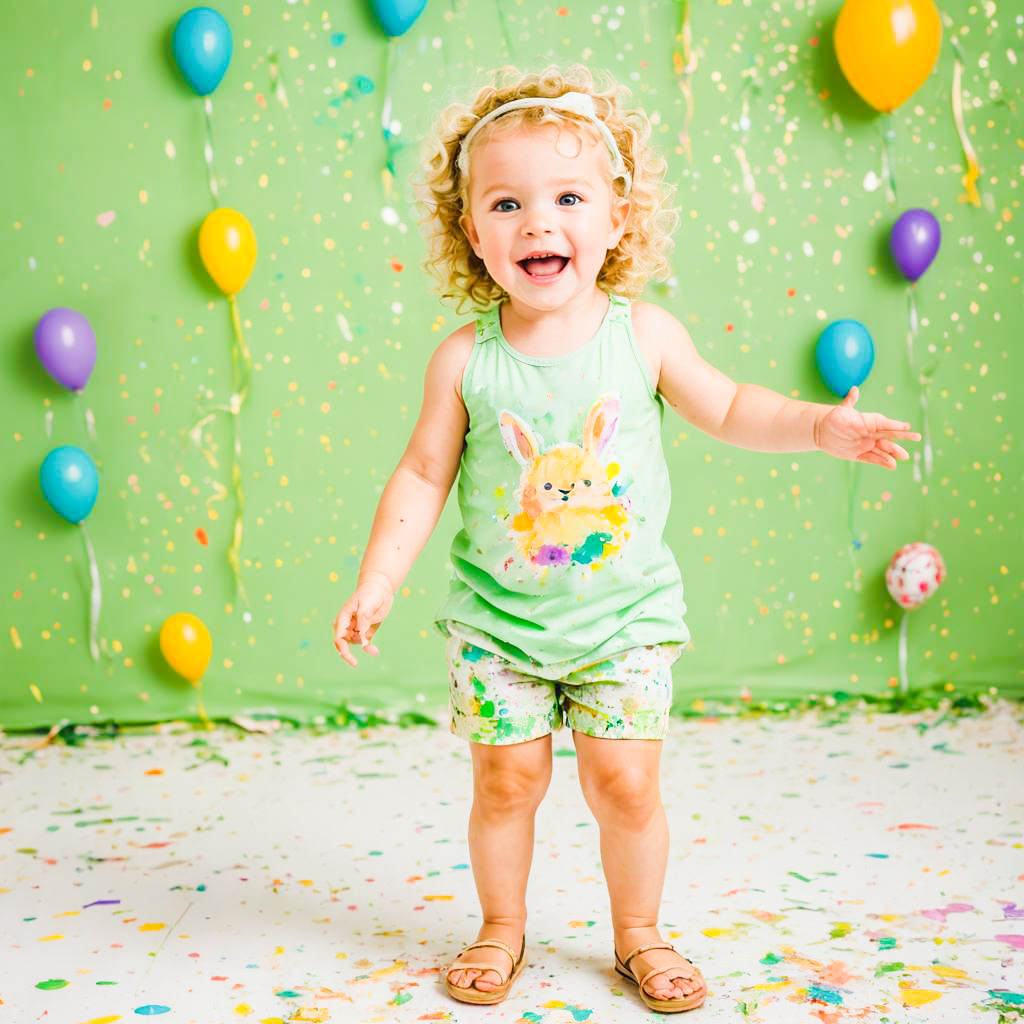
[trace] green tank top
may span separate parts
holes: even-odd
[[[435,617],[439,629],[507,659],[531,674],[557,679],[630,647],[688,641],[680,571],[662,535],[670,505],[670,482],[660,435],[664,407],[634,336],[630,300],[612,294],[606,314],[595,336],[578,350],[556,358],[529,357],[513,349],[502,335],[499,306],[487,311],[477,320],[475,342],[463,374],[462,397],[470,418],[460,468],[458,494],[463,526],[451,545],[453,575],[449,596]]]

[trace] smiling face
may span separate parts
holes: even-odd
[[[508,293],[512,301],[537,310],[556,309],[578,296],[591,297],[608,251],[617,245],[624,231],[630,203],[614,195],[610,182],[610,158],[603,144],[573,126],[552,123],[493,131],[474,145],[470,158],[469,209],[462,224],[475,254],[483,261],[492,279]]]

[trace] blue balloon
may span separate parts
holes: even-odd
[[[209,95],[217,88],[227,69],[232,55],[232,37],[228,24],[221,14],[211,8],[197,7],[186,12],[177,22],[172,35],[172,50],[174,58],[185,79],[193,90],[201,96]]]
[[[873,366],[874,354],[872,339],[866,328],[856,320],[842,319],[830,323],[819,336],[815,353],[817,365],[822,378],[828,389],[843,399],[854,386],[860,386],[869,374]]]
[[[44,458],[40,470],[40,483],[45,498],[58,514],[71,523],[79,523],[89,515],[97,499],[99,482],[96,467],[87,453],[72,444],[55,448]]]
[[[389,36],[395,37],[404,34],[412,25],[426,6],[426,0],[371,0],[371,6],[383,31]]]

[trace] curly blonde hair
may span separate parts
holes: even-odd
[[[509,101],[527,97],[557,97],[572,90],[592,95],[597,114],[612,133],[633,183],[628,196],[631,206],[623,236],[615,249],[609,251],[596,281],[605,290],[637,298],[650,277],[667,278],[671,270],[668,258],[679,213],[668,204],[671,187],[664,179],[667,162],[648,146],[652,124],[641,111],[622,109],[620,97],[629,91],[606,74],[597,86],[588,68],[574,64],[563,74],[554,64],[535,74],[524,74],[514,67],[502,67],[493,73],[493,84],[480,89],[471,104],[453,103],[444,109],[424,145],[424,175],[414,186],[424,213],[421,222],[428,240],[428,255],[423,266],[439,282],[441,298],[454,301],[460,313],[467,304],[480,311],[501,302],[507,294],[489,275],[484,264],[471,247],[462,225],[468,210],[469,182],[458,166],[462,141],[481,117]],[[536,107],[513,110],[499,118],[503,128],[558,120],[598,137],[596,131],[587,120],[567,111]],[[618,196],[623,194],[624,182],[620,177],[611,184]],[[486,138],[494,122],[479,133]]]

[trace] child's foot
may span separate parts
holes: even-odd
[[[677,952],[669,949],[651,949],[634,958],[628,966],[639,979],[651,971],[664,969],[664,973],[655,974],[644,986],[644,991],[654,998],[666,1000],[684,998],[697,992],[704,986],[699,972]],[[638,947],[663,941],[656,927],[627,929],[615,935],[615,950],[620,959]]]
[[[513,966],[507,953],[496,947],[481,947],[460,954],[448,970],[448,980],[454,986],[464,988],[475,988],[482,992],[493,992],[509,974]],[[522,946],[523,928],[484,923],[481,927],[476,941],[487,938],[499,939],[518,952]],[[494,964],[495,971],[475,969],[458,970],[458,963],[463,960],[477,963]]]

